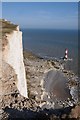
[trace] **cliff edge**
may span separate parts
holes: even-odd
[[[19,29],[19,26],[17,25],[15,25],[8,21],[4,20],[0,20],[0,27],[2,27],[2,30],[1,28],[0,33],[3,33],[1,34],[0,35],[0,44],[1,42],[0,49],[0,55],[1,57],[0,64],[1,62],[0,67],[0,77],[6,80],[7,79],[8,81],[11,75],[11,74],[8,73],[12,71],[14,76],[16,76],[15,83],[15,84],[17,87],[21,95],[25,97],[28,97],[27,92],[27,87],[25,73],[25,69],[23,61],[23,53],[22,38],[22,33]],[[6,90],[4,92],[5,86],[4,88],[2,87],[5,82],[2,82],[5,80],[2,80],[1,87],[2,89],[0,94],[2,95],[4,94],[8,94]],[[10,87],[9,85],[8,87]],[[6,76],[8,77],[5,77]]]

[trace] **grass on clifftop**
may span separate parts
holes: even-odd
[[[5,19],[0,19],[0,26],[1,30],[0,28],[0,34],[1,32],[3,37],[6,33],[11,33],[14,29],[15,31],[18,25],[14,25],[14,24],[8,21],[3,20]]]

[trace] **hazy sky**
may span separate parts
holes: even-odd
[[[2,18],[2,3],[0,1],[0,18]]]
[[[62,29],[75,29],[77,28],[78,20],[78,3],[76,2],[69,2],[71,3],[65,2],[50,2],[52,3],[46,2],[32,2],[34,3],[30,2],[15,2],[11,3],[7,2],[3,2],[5,3],[2,3],[2,14],[3,18],[4,18],[13,22],[20,25],[21,27],[28,28],[45,28]]]
[[[80,0],[2,0],[0,1],[11,2],[25,2],[23,1],[28,2],[78,2]]]

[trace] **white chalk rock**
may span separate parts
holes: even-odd
[[[23,61],[23,53],[22,38],[22,33],[23,32],[19,31],[19,27],[17,27],[17,30],[13,30],[13,32],[9,34],[6,34],[7,41],[7,45],[6,43],[4,50],[2,52],[2,59],[7,63],[14,69],[15,73],[17,76],[17,87],[21,95],[25,97],[28,97],[27,92],[27,87],[25,73],[25,69]]]

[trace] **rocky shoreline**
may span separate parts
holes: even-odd
[[[29,98],[25,98],[20,95],[15,85],[15,81],[16,77],[12,72],[10,75],[10,77],[6,78],[11,81],[3,81],[6,82],[7,85],[11,86],[9,90],[8,88],[10,94],[5,94],[1,96],[1,105],[0,116],[1,120],[11,120],[19,118],[23,119],[32,120],[50,120],[69,119],[73,118],[78,119],[80,118],[80,115],[79,110],[80,110],[78,98],[78,90],[77,92],[78,84],[79,84],[78,77],[73,73],[64,69],[64,64],[59,61],[47,60],[40,58],[28,51],[24,51],[24,60],[26,72],[26,78],[28,82],[28,94]],[[6,87],[5,85],[4,83],[4,87]],[[56,94],[55,95],[55,96],[52,95]],[[4,80],[3,78],[2,81]],[[6,91],[7,93],[7,88]],[[54,84],[55,82],[55,86]],[[14,84],[14,88],[13,86]],[[57,102],[56,100],[57,98]]]
[[[78,83],[78,79],[76,75],[75,77],[75,74],[70,71],[68,71],[65,69],[64,68],[64,64],[66,64],[66,61],[61,61],[63,62],[50,60],[40,59],[40,58],[35,56],[35,59],[34,60],[28,57],[27,56],[25,60],[24,60],[26,71],[29,72],[27,75],[29,82],[31,82],[30,85],[34,86],[29,90],[30,92],[30,94],[34,95],[37,100],[47,101],[48,103],[49,104],[50,100],[54,105],[55,103],[53,102],[55,101],[50,99],[53,98],[51,99],[59,99],[56,101],[62,101],[62,104],[64,101],[64,104],[68,105],[69,102],[69,106],[71,102],[71,107],[73,103],[74,104],[78,102],[78,94],[77,92],[75,93]],[[54,92],[56,92],[55,95],[55,96],[57,96],[52,98],[52,91],[54,96]],[[52,105],[51,103],[50,107],[50,109]],[[49,105],[46,107],[47,109]],[[63,106],[65,105],[61,105],[61,107]],[[33,54],[31,53],[30,53],[31,55]],[[73,99],[74,97],[75,99],[75,100]],[[73,90],[74,87],[74,92]],[[26,52],[25,54],[27,54]],[[36,86],[35,84],[36,82]],[[38,97],[39,95],[39,99]],[[58,107],[60,107],[59,105]]]

